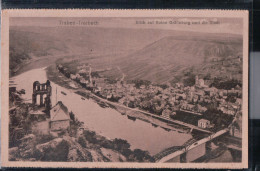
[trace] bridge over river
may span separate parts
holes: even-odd
[[[207,156],[211,155],[214,153],[215,156],[220,155],[223,151],[225,149],[233,149],[233,150],[241,152],[242,148],[242,146],[241,139],[228,135],[229,130],[230,129],[226,128],[199,140],[193,139],[191,139],[181,146],[176,146],[168,148],[153,156],[156,162],[161,162],[161,163],[169,161],[188,162],[196,161],[197,160],[207,159],[209,158],[204,156]],[[220,145],[219,148],[216,149],[212,151],[211,147],[211,143],[213,139],[219,138],[221,137]],[[186,156],[191,156],[191,152],[192,153],[192,157],[188,157]],[[201,148],[203,148],[206,150],[201,150]],[[237,156],[231,156],[235,158]],[[205,145],[205,147],[203,146],[201,145]]]
[[[193,161],[201,157],[201,155],[194,156],[196,157],[191,160],[187,159],[187,155],[198,148],[203,145],[205,145],[205,150],[206,156],[211,149],[210,145],[212,140],[218,137],[222,136],[226,136],[226,133],[228,133],[230,128],[223,129],[215,133],[212,132],[208,130],[198,127],[194,125],[190,124],[180,121],[150,113],[151,112],[144,111],[137,108],[131,108],[119,103],[110,101],[106,99],[100,97],[95,94],[91,91],[87,90],[84,88],[80,88],[72,91],[81,91],[89,93],[91,97],[97,98],[97,99],[106,103],[123,109],[126,111],[128,110],[138,112],[160,120],[162,120],[168,123],[171,123],[181,125],[190,128],[192,132],[192,130],[197,130],[210,135],[205,137],[199,140],[192,139],[185,143],[184,145],[175,147],[171,147],[166,149],[159,153],[154,156],[156,162],[166,162],[177,157],[179,157],[180,162],[186,162]],[[239,145],[236,147],[238,151],[241,149]],[[230,144],[229,148],[232,148],[232,144]]]

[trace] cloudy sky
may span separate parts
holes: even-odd
[[[75,27],[79,26],[86,27],[123,28],[144,29],[152,29],[150,28],[157,29],[171,30],[192,31],[197,32],[218,33],[222,33],[243,34],[243,20],[239,18],[188,18],[173,17],[161,18],[140,18],[142,17],[134,18],[122,18],[124,17],[104,18],[106,17],[100,18],[95,17],[89,18],[53,18],[33,17],[27,18],[17,17],[15,18],[10,18],[10,26],[29,26],[52,27]],[[86,25],[82,24],[80,25],[77,23],[84,23],[89,22],[98,22],[98,25]],[[72,26],[68,26],[60,23],[68,22],[67,21],[71,22],[75,22],[76,24]],[[145,21],[146,24],[136,24],[136,21]],[[162,22],[168,24],[157,24]],[[149,21],[152,24],[148,24]],[[215,24],[209,24],[213,22]]]

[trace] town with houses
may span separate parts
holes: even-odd
[[[53,92],[51,82],[48,78],[44,84],[34,80],[32,87],[32,98],[29,103],[21,96],[26,93],[24,89],[17,90],[16,85],[10,82],[9,89],[9,113],[10,117],[9,146],[9,159],[13,161],[25,160],[34,161],[38,160],[45,161],[114,161],[164,162],[164,157],[176,152],[182,148],[187,148],[192,144],[198,145],[198,142],[206,139],[209,134],[218,136],[228,132],[227,141],[224,137],[224,142],[234,143],[235,147],[229,144],[228,148],[235,148],[231,153],[234,161],[239,161],[241,153],[242,123],[241,119],[242,115],[241,107],[242,105],[242,88],[235,80],[231,89],[219,89],[215,87],[207,80],[205,80],[197,75],[194,76],[194,85],[188,86],[183,83],[167,84],[152,84],[151,82],[143,80],[125,80],[125,73],[122,78],[114,80],[108,78],[102,74],[102,71],[91,71],[94,69],[88,64],[76,64],[70,63],[58,63],[52,66],[55,70],[56,77],[68,83],[71,89],[75,89],[75,93],[80,92],[90,92],[91,98],[98,97],[97,103],[101,106],[110,107],[122,112],[116,106],[123,106],[127,112],[134,110],[135,116],[126,115],[128,119],[135,121],[137,115],[148,114],[150,118],[155,118],[163,122],[168,128],[161,127],[167,131],[171,130],[168,126],[184,131],[178,133],[191,133],[193,137],[181,146],[174,146],[166,149],[153,156],[146,151],[139,149],[131,150],[128,142],[121,139],[110,140],[87,129],[85,124],[77,119],[73,112],[68,110],[67,106],[63,102],[56,99],[56,103],[52,103],[52,96]],[[227,149],[221,146],[212,153],[217,156]],[[183,162],[187,162],[186,153],[178,161]],[[211,148],[206,142],[205,149]],[[79,93],[83,101],[85,96]],[[159,126],[151,122],[153,127]],[[77,66],[75,70],[71,65]],[[60,91],[65,96],[66,92]],[[144,119],[140,116],[145,122],[150,122]],[[203,157],[199,160],[204,160]],[[208,155],[206,151],[205,156]]]
[[[69,64],[57,64],[57,69],[68,78],[74,81],[89,90],[96,95],[104,99],[108,99],[110,101],[116,102],[130,108],[137,108],[168,119],[181,119],[184,117],[176,117],[180,112],[193,115],[199,117],[195,121],[191,121],[191,124],[193,124],[204,129],[209,129],[218,130],[228,125],[229,124],[215,123],[210,118],[214,118],[215,112],[219,113],[231,122],[237,113],[241,114],[242,92],[242,87],[238,84],[229,90],[215,88],[214,86],[210,86],[209,81],[199,77],[197,74],[195,77],[195,84],[192,86],[186,86],[182,83],[158,85],[151,84],[150,82],[141,80],[132,81],[132,82],[121,79],[111,81],[98,72],[92,72],[91,65],[85,64],[77,66],[76,72],[72,72]],[[235,132],[239,134],[237,136],[241,137],[241,129],[238,125]],[[208,111],[212,112],[210,117],[205,118],[203,114]],[[188,122],[193,119],[189,118],[183,121]]]

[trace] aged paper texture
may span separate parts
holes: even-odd
[[[1,77],[2,107],[1,111],[2,123],[2,167],[38,167],[107,168],[248,168],[248,12],[241,10],[236,11],[228,10],[2,10],[2,30]]]

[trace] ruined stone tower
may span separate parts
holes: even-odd
[[[50,81],[48,80],[47,79],[46,83],[41,84],[37,81],[36,80],[33,84],[33,87],[32,102],[35,106],[37,103],[37,97],[39,94],[40,98],[40,106],[43,106],[47,109],[45,110],[50,110],[51,108],[51,100],[52,88],[50,84]],[[45,99],[44,97],[45,95]]]

